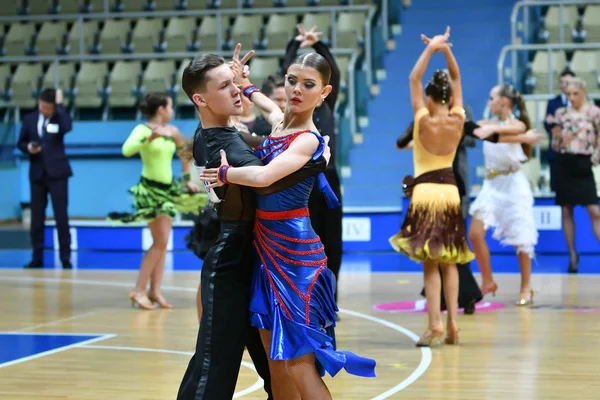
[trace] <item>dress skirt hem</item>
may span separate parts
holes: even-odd
[[[160,215],[165,215],[171,218],[175,217],[177,212],[198,214],[207,203],[208,197],[205,193],[186,193],[182,191],[180,183],[174,180],[169,184],[162,183],[141,177],[140,181],[127,191],[133,196],[133,212],[112,212],[108,214],[108,220],[115,222],[128,223],[143,221],[152,221]]]
[[[287,313],[292,306],[288,300],[283,301],[288,304],[287,309],[283,308],[277,299],[286,293],[275,293],[270,285],[267,271],[261,265],[260,272],[253,275],[253,293],[250,310],[250,323],[254,327],[272,332],[269,357],[274,360],[291,360],[314,352],[317,369],[322,377],[326,372],[333,377],[342,369],[351,374],[364,377],[375,377],[375,370],[376,362],[372,359],[361,357],[351,352],[336,350],[335,333],[335,314],[338,309],[334,301],[335,278],[332,272],[326,268],[321,268],[314,280],[314,285],[311,292],[311,302],[317,305],[309,307],[311,318],[327,321],[325,325],[320,326],[313,323],[303,323],[289,317]],[[318,269],[312,268],[314,273]]]
[[[411,202],[400,232],[389,239],[391,246],[398,252],[408,256],[411,260],[419,262],[426,260],[430,260],[441,263],[454,264],[465,264],[473,260],[476,256],[470,250],[466,240],[465,223],[460,204],[449,204],[442,208],[437,207],[433,204],[415,204]]]
[[[469,248],[466,239],[466,225],[461,205],[461,201],[453,170],[451,167],[421,173],[416,179],[411,176],[405,176],[403,183],[403,188],[406,195],[412,199],[400,231],[389,239],[390,244],[394,250],[407,256],[412,260],[418,262],[426,260],[448,264],[465,264],[476,258]]]

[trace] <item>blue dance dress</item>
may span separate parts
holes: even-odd
[[[267,196],[259,196],[256,217],[254,245],[259,256],[253,274],[250,311],[252,325],[272,332],[270,358],[276,360],[290,360],[314,352],[317,370],[323,377],[327,371],[333,377],[343,368],[350,374],[367,377],[375,377],[375,361],[346,351],[337,351],[334,331],[337,308],[334,297],[336,286],[334,274],[327,268],[327,260],[322,243],[311,226],[308,208],[309,195],[316,181],[324,195],[330,208],[341,205],[322,174],[311,177],[285,190]],[[267,164],[288,147],[293,140],[301,134],[311,131],[303,131],[281,137],[268,137],[260,148],[256,148],[255,155]],[[318,159],[324,152],[325,142],[319,134],[312,132],[319,139],[320,144],[312,159]]]

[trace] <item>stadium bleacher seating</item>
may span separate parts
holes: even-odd
[[[588,93],[593,96],[600,95],[599,75],[600,59],[600,48],[596,49],[560,50],[553,51],[551,64],[549,64],[548,51],[537,51],[532,54],[527,70],[525,92],[533,94],[544,94],[549,92],[549,78],[556,82],[561,71],[565,68],[569,68],[586,81]],[[540,9],[539,17],[532,42],[542,44],[559,44],[596,43],[600,42],[600,4],[583,6],[578,4],[576,5],[564,5],[562,19],[560,13],[560,7],[556,5]]]
[[[190,108],[191,104],[179,87],[182,69],[194,53],[229,51],[240,41],[244,49],[264,50],[267,55],[257,55],[250,63],[255,82],[260,82],[268,75],[278,71],[288,41],[296,35],[296,24],[301,23],[308,27],[317,26],[332,48],[363,52],[368,19],[373,16],[368,7],[340,7],[349,3],[343,0],[155,0],[110,0],[108,13],[104,9],[104,0],[62,0],[34,1],[20,0],[0,12],[0,107],[13,106],[25,110],[35,107],[35,97],[43,86],[60,86],[65,92],[67,105],[73,108],[76,118],[80,111],[96,110],[106,117],[113,109],[134,109],[140,97],[148,91],[165,91],[172,94],[177,110]],[[337,56],[342,71],[343,87],[346,87],[351,54]],[[352,1],[353,5],[375,5],[371,0]],[[310,7],[294,11],[289,7]],[[275,14],[272,7],[278,7]]]

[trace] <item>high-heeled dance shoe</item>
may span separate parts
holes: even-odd
[[[138,306],[141,309],[146,310],[150,310],[155,309],[155,307],[150,300],[146,294],[142,293],[135,292],[131,292],[129,295],[129,299],[131,300],[132,307]]]
[[[455,326],[451,327],[446,328],[448,331],[445,339],[445,343],[451,345],[457,345],[459,342],[459,329]]]
[[[463,312],[466,315],[471,315],[475,314],[476,310],[476,303],[473,301],[464,307]]]
[[[576,259],[575,263],[573,263],[570,261],[568,269],[568,273],[571,274],[577,274],[578,272],[579,254],[576,254]]]
[[[498,286],[495,281],[493,284],[489,286],[482,286],[480,289],[482,296],[484,296],[489,293],[490,293],[495,297]]]
[[[173,305],[172,305],[166,301],[166,300],[163,296],[159,294],[157,295],[152,293],[148,293],[148,299],[153,303],[157,303],[160,307],[161,308],[169,309],[173,308]]]
[[[444,331],[442,330],[433,330],[429,327],[425,333],[424,333],[416,344],[416,347],[436,347],[441,345],[443,341]]]
[[[529,306],[533,304],[533,301],[534,291],[530,289],[529,290],[521,292],[519,299],[516,303],[516,306],[520,307],[524,307]]]

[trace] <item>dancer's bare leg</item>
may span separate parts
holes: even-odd
[[[481,291],[483,295],[490,293],[495,293],[497,286],[493,279],[489,249],[486,242],[485,237],[486,230],[482,221],[475,216],[473,216],[470,226],[468,235],[475,254],[477,263],[482,277]]]
[[[306,399],[323,400],[331,400],[332,398],[331,394],[316,368],[314,354],[310,353],[301,357],[291,360],[286,361],[287,372],[293,381],[301,396],[302,400]]]
[[[562,216],[561,214],[563,231],[566,243],[568,247],[570,258],[570,265],[577,265],[577,253],[575,245],[575,232],[574,211],[574,207],[570,205],[562,205],[561,208]]]
[[[161,288],[164,271],[167,252],[168,241],[172,228],[172,219],[165,215],[159,215],[156,219],[149,224],[153,239],[153,247],[155,248],[156,256],[155,264],[151,273],[150,288],[148,296],[151,300],[158,303],[161,308],[172,308],[172,305],[165,300],[161,293]]]
[[[428,260],[423,260],[423,266],[425,293],[427,301],[428,317],[428,328],[418,341],[416,346],[432,346],[441,344],[444,330],[441,315],[441,279],[439,269],[439,262]]]
[[[285,360],[274,360],[269,357],[270,351],[271,338],[272,336],[270,331],[259,329],[259,333],[268,358],[269,367],[271,378],[271,388],[274,400],[302,400],[302,397],[293,379],[288,373],[286,362]]]
[[[518,257],[521,274],[521,285],[519,299],[516,305],[523,306],[530,304],[533,296],[531,288],[531,258],[529,254],[518,249]]]
[[[163,258],[163,253],[166,252],[166,241],[163,237],[163,229],[162,227],[164,218],[170,221],[168,217],[161,215],[147,224],[149,228],[153,239],[153,244],[146,252],[142,259],[135,290],[130,295],[131,300],[139,305],[142,309],[154,309],[155,307],[150,300],[146,291],[148,283],[154,271],[156,266],[160,263]],[[167,238],[168,241],[168,233]]]
[[[458,344],[458,330],[457,317],[459,288],[459,279],[456,264],[441,264],[443,279],[443,283],[445,298],[447,309],[447,332],[446,343],[454,344]]]

